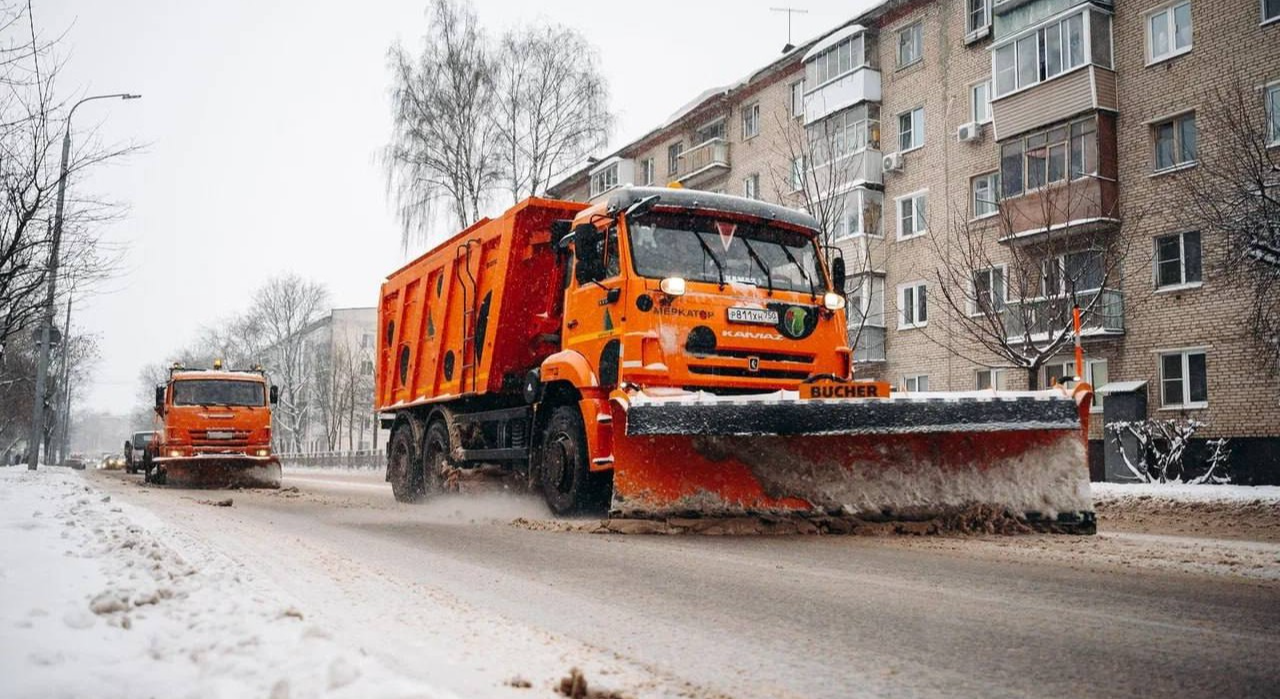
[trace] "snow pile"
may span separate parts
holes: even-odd
[[[242,697],[442,697],[451,695],[395,674],[375,660],[342,646],[323,628],[312,623],[278,588],[253,576],[232,560],[137,508],[118,503],[87,485],[79,475],[58,469],[36,471],[2,469],[0,477],[0,581],[5,599],[0,611],[0,694],[9,697]]]
[[[1096,499],[1107,499],[1148,498],[1188,502],[1258,502],[1280,507],[1280,486],[1259,486],[1171,483],[1093,483],[1092,487]]]

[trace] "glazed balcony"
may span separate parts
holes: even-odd
[[[1007,302],[1003,310],[1003,324],[1009,341],[1015,342],[1048,340],[1055,333],[1071,326],[1073,306],[1078,303],[1083,310],[1081,337],[1117,336],[1124,333],[1124,305],[1122,292],[1111,289],[1100,289],[1069,295],[1012,301]]]

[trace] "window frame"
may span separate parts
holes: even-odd
[[[667,145],[668,165],[668,175],[678,175],[680,168],[680,158],[684,152],[684,142],[682,140]]]
[[[1196,120],[1196,111],[1188,110],[1183,112],[1154,120],[1148,123],[1150,136],[1152,174],[1161,174],[1193,167],[1198,164],[1199,147],[1198,124]],[[1159,132],[1161,128],[1166,125],[1172,128],[1173,146],[1173,164],[1161,167],[1159,160],[1160,138]],[[1186,145],[1184,141],[1183,123],[1189,119],[1192,123],[1195,135],[1194,151],[1190,160],[1180,160],[1185,155]]]
[[[1267,17],[1267,0],[1260,0],[1260,9],[1261,19],[1260,26],[1264,26],[1275,22],[1280,21],[1280,3],[1277,3],[1275,16]]]
[[[791,107],[792,117],[798,119],[803,119],[805,115],[804,101],[805,91],[805,78],[795,81],[790,84],[791,92]]]
[[[965,27],[966,25],[966,37],[972,36],[991,26],[991,0],[966,0],[965,6],[966,12]],[[974,25],[972,21],[980,10],[982,19],[980,24]],[[976,8],[975,4],[980,4],[982,8]]]
[[[986,79],[971,84],[969,88],[970,110],[970,120],[980,125],[990,124],[993,121],[991,103],[991,97],[993,89],[993,80],[989,75]],[[978,103],[975,93],[980,88],[985,88],[986,97],[985,102],[985,118],[979,119],[977,112]]]
[[[902,195],[894,198],[895,206],[895,237],[897,241],[905,241],[926,235],[929,231],[927,218],[928,212],[928,196],[929,190],[926,188]],[[904,235],[903,226],[903,206],[905,202],[910,202],[912,207],[912,223],[913,229],[911,233]],[[919,207],[915,202],[919,199],[924,199],[924,217],[920,215]],[[919,227],[922,218],[923,220],[923,228]]]
[[[1008,275],[1007,264],[996,264],[989,267],[973,270],[969,280],[968,315],[972,318],[982,317],[992,313],[999,313],[1003,312],[1008,302]],[[977,277],[983,274],[987,275],[989,287],[994,291],[996,287],[994,274],[997,270],[1000,274],[999,295],[998,304],[989,311],[979,307],[978,298]]]
[[[919,280],[898,285],[896,295],[897,307],[896,311],[897,321],[897,330],[903,330],[918,329],[927,327],[929,319],[928,306],[928,282],[923,280]],[[907,290],[912,291],[912,299],[909,305],[912,313],[912,318],[909,322],[905,317],[908,306],[905,301]],[[921,295],[917,292],[921,289],[925,289],[923,305],[921,301]],[[922,307],[924,320],[920,320]]]
[[[1264,112],[1267,118],[1269,137],[1266,147],[1273,147],[1280,146],[1280,80],[1264,85],[1263,89],[1264,105]],[[1279,14],[1270,21],[1280,21],[1280,14]]]
[[[1098,170],[1100,165],[1097,115],[1090,115],[1036,130],[1008,140],[1000,144],[1001,201],[1034,194],[1052,187],[1065,185],[1074,181],[1099,176]],[[1049,180],[1049,164],[1051,151],[1065,144],[1065,178],[1058,180]],[[1031,185],[1033,151],[1044,151],[1044,181],[1035,185]],[[1006,165],[1014,165],[1019,169],[1017,180],[1005,177]],[[1050,136],[1065,128],[1065,141],[1050,141]],[[1077,138],[1080,142],[1079,165],[1081,169],[1077,170]],[[1018,183],[1016,191],[1008,189],[1014,182]]]
[[[1158,350],[1156,354],[1157,358],[1157,373],[1159,377],[1159,397],[1161,406],[1160,410],[1183,410],[1208,408],[1209,402],[1208,396],[1209,390],[1207,359],[1208,349],[1203,347]],[[1181,384],[1181,402],[1174,403],[1166,402],[1166,385],[1165,358],[1179,356],[1181,376],[1177,379]],[[1191,363],[1190,359],[1192,355],[1201,355],[1204,372],[1204,401],[1193,401],[1191,394]]]
[[[901,69],[909,67],[923,61],[923,20],[918,20],[895,31],[896,41],[895,56],[896,60],[895,69]],[[911,40],[909,44],[915,48],[917,54],[909,61],[903,62],[904,35],[911,33]]]
[[[761,106],[759,101],[755,101],[748,105],[743,106],[741,110],[742,141],[750,140],[760,135],[761,129]]]
[[[1193,51],[1194,46],[1194,17],[1191,11],[1192,0],[1173,0],[1143,13],[1144,53],[1147,68]],[[1169,50],[1165,53],[1156,56],[1152,31],[1155,18],[1160,15],[1166,15],[1165,28],[1168,33]],[[1190,21],[1190,38],[1188,44],[1181,48],[1176,47],[1177,37],[1176,10],[1184,5],[1188,6],[1188,17]]]
[[[590,175],[590,196],[593,198],[605,193],[619,186],[619,162],[614,162]],[[602,185],[607,184],[607,186],[596,187],[598,183]],[[612,174],[611,178],[606,176]]]
[[[756,200],[760,200],[760,177],[759,173],[752,173],[743,178],[743,194],[744,198]]]
[[[789,183],[793,193],[803,191],[806,184],[806,171],[807,164],[805,154],[792,157],[790,164],[790,179]]]
[[[1011,36],[1004,38],[990,49],[991,54],[992,100],[998,100],[1072,73],[1094,64],[1112,70],[1114,65],[1114,43],[1113,14],[1095,8],[1088,3],[1072,6],[1037,23]],[[1041,77],[1041,71],[1046,64],[1042,40],[1045,30],[1051,25],[1059,26],[1060,69],[1052,76]],[[1113,18],[1108,23],[1108,31],[1111,35],[1107,42],[1111,52],[1105,66],[1093,54],[1093,17],[1092,12]],[[1037,76],[1035,81],[1021,84],[1019,73],[1020,63],[1018,44],[1032,37],[1036,52],[1035,64]],[[1000,74],[997,56],[1006,49],[1012,49],[1013,60],[1010,65],[1013,88],[997,95]],[[1071,46],[1068,33],[1064,33],[1061,28],[1077,17],[1081,21],[1080,42],[1080,63],[1071,65]]]
[[[974,370],[975,381],[974,382],[975,390],[982,390],[1003,391],[1007,390],[1007,373],[1008,369],[1004,367],[979,367]],[[987,375],[989,384],[987,388],[982,388],[980,378],[983,374]]]
[[[923,148],[925,144],[926,133],[925,110],[924,106],[917,106],[897,114],[898,124],[898,152],[903,154]],[[909,132],[911,141],[907,147],[903,147],[902,136]],[[904,116],[910,126],[910,130],[904,132],[903,123]],[[916,118],[919,114],[918,123]]]
[[[909,374],[903,376],[902,386],[901,387],[903,392],[912,393],[918,393],[929,392],[929,374]],[[919,387],[919,383],[923,379],[925,386],[922,390]],[[914,382],[915,388],[908,387]]]
[[[970,203],[971,211],[970,220],[974,221],[987,219],[999,214],[1002,195],[1001,171],[999,169],[970,177]],[[988,189],[994,198],[988,203],[992,208],[989,212],[979,213],[979,208],[977,184],[981,180],[986,180]]]
[[[862,327],[886,328],[885,277],[882,273],[866,272],[849,278],[846,284],[845,296],[850,310],[846,317],[847,328]]]
[[[644,186],[649,186],[653,185],[656,179],[656,169],[653,156],[641,160],[641,166],[643,182]]]
[[[1203,260],[1203,237],[1197,229],[1193,231],[1182,231],[1154,236],[1153,241],[1154,246],[1153,255],[1153,276],[1154,288],[1156,292],[1166,292],[1198,288],[1203,286],[1204,269]],[[1161,241],[1176,237],[1178,241],[1178,256],[1179,282],[1167,284],[1161,284],[1160,270],[1161,264],[1165,261],[1160,258]],[[1187,281],[1187,247],[1186,238],[1187,234],[1196,234],[1200,260],[1199,280]]]

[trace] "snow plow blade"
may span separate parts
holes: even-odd
[[[166,486],[197,489],[245,488],[280,488],[282,475],[281,464],[276,457],[252,457],[232,455],[203,455],[195,457],[156,459],[152,481]]]
[[[731,398],[699,393],[659,398],[642,394],[613,398],[614,472],[611,517],[620,518],[791,516],[840,517],[869,522],[942,520],[980,516],[1011,519],[1035,529],[1092,533],[1096,527],[1091,504],[1084,435],[1092,392],[1083,385],[1072,394],[1061,388],[1032,392],[896,395],[890,398],[858,400],[800,400],[793,391],[758,397]]]

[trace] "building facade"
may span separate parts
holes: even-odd
[[[377,311],[375,307],[333,308],[328,314],[303,330],[307,406],[302,443],[307,453],[367,451],[383,449],[386,435],[377,430],[373,410],[374,359]]]
[[[849,270],[849,336],[860,376],[887,380],[902,390],[1023,389],[1074,377],[1072,313],[1079,306],[1086,381],[1124,393],[1107,413],[1105,389],[1090,434],[1099,471],[1108,422],[1169,418],[1196,421],[1198,440],[1228,438],[1236,480],[1280,482],[1280,375],[1259,358],[1259,341],[1246,326],[1251,290],[1227,264],[1227,243],[1189,224],[1187,184],[1230,158],[1241,127],[1256,128],[1272,163],[1280,161],[1280,4],[1274,0],[914,0],[889,0],[774,61],[735,85],[708,91],[662,126],[553,187],[553,196],[598,200],[618,185],[667,183],[761,198],[811,211],[822,225],[825,241],[839,248]],[[1232,94],[1240,95],[1244,127],[1220,112]]]

